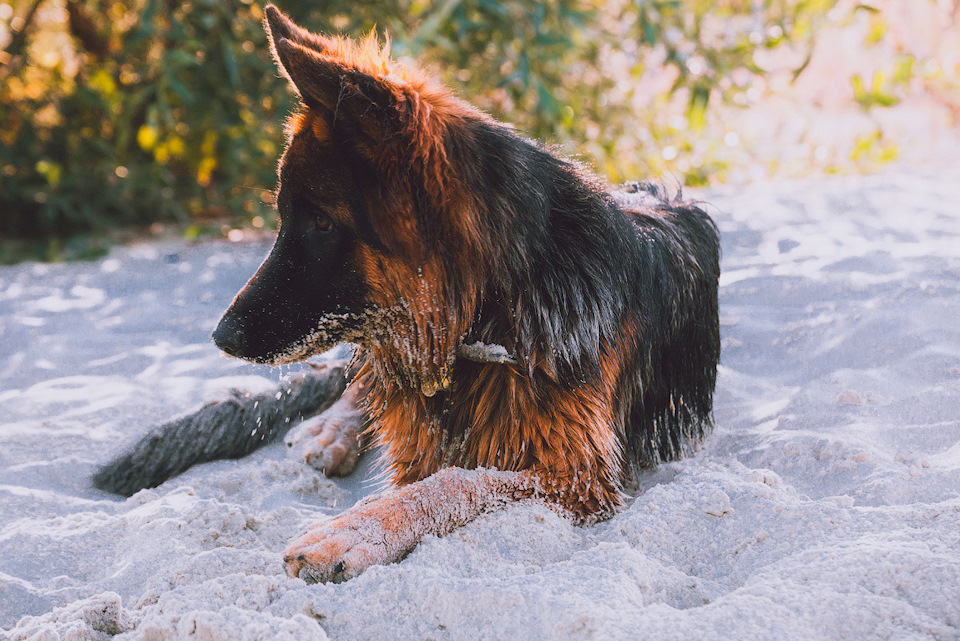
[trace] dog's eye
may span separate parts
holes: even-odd
[[[324,233],[331,231],[334,225],[333,221],[328,216],[321,214],[317,214],[314,219],[315,230]]]

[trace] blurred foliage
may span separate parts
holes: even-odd
[[[744,96],[755,76],[766,73],[754,61],[755,51],[787,47],[800,52],[794,71],[799,74],[812,49],[814,31],[838,0],[621,0],[587,2],[564,0],[549,3],[448,0],[440,5],[412,3],[409,16],[422,20],[396,26],[409,52],[438,63],[475,103],[531,135],[563,145],[565,153],[582,155],[615,182],[672,171],[681,175],[684,184],[703,185],[711,175],[723,174],[724,165],[695,153],[692,162],[679,168],[671,162],[682,154],[688,154],[702,136],[712,101],[747,104]]]
[[[289,98],[262,48],[266,47],[257,7],[215,0],[176,2],[168,0],[136,0],[128,4],[111,0],[68,1],[64,4],[45,2],[49,22],[35,28],[31,46],[7,63],[0,94],[0,236],[40,240],[36,247],[60,252],[59,242],[48,246],[46,239],[72,238],[78,253],[99,251],[105,234],[116,227],[146,226],[157,221],[205,221],[229,215],[251,215],[260,210],[258,194],[272,185],[275,159],[281,148],[283,115],[290,109]]]
[[[275,163],[283,144],[283,119],[294,107],[293,98],[270,59],[261,25],[262,5],[241,0],[0,0],[0,240],[19,239],[18,247],[37,257],[94,255],[104,250],[104,238],[117,229],[144,228],[169,221],[189,225],[188,235],[239,225],[271,226]],[[375,28],[392,36],[394,55],[414,57],[473,102],[530,135],[559,144],[564,152],[584,157],[614,181],[673,172],[687,184],[701,184],[724,173],[726,165],[703,136],[716,104],[748,105],[757,80],[771,71],[759,62],[765,52],[783,52],[781,64],[795,78],[809,61],[816,34],[842,0],[556,0],[547,4],[525,0],[395,0],[310,2],[289,0],[280,4],[297,21],[314,30],[358,35]],[[900,69],[853,80],[854,99],[866,109],[896,103],[896,90],[912,76],[912,59],[905,55]],[[877,141],[867,137],[858,153],[869,155]],[[872,8],[855,2],[846,13]],[[883,38],[882,23],[868,37]]]

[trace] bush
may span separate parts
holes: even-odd
[[[28,0],[2,14],[9,38],[0,62],[0,238],[24,240],[35,255],[97,253],[111,231],[171,221],[192,225],[190,233],[223,223],[269,225],[276,160],[283,144],[282,121],[295,105],[267,52],[260,6],[243,0]],[[329,0],[320,11],[314,2],[288,0],[281,7],[309,29],[358,35],[376,27],[391,34],[395,55],[416,57],[470,100],[535,137],[560,144],[567,153],[584,155],[613,180],[659,175],[667,168],[663,148],[684,154],[694,149],[717,102],[738,103],[754,78],[766,72],[754,62],[757,51],[791,49],[799,74],[817,28],[838,0],[618,0],[558,0],[551,2],[480,0],[396,0],[363,3]],[[725,171],[721,160],[704,153],[701,159],[681,172],[684,183],[699,184]],[[682,102],[682,127],[676,123],[677,101]]]
[[[57,41],[56,16],[35,35],[33,46],[14,62],[0,92],[0,211],[0,234],[7,238],[44,239],[83,235],[95,240],[114,228],[147,225],[157,221],[186,221],[252,214],[262,208],[257,195],[273,183],[273,166],[282,141],[281,120],[290,107],[289,98],[268,57],[256,7],[214,0],[181,3],[164,0],[142,0],[126,5],[110,0],[68,1],[59,26],[67,28],[76,49],[61,59],[48,53]]]

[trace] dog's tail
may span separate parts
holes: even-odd
[[[312,369],[281,381],[279,387],[255,395],[232,389],[227,399],[210,403],[195,412],[156,426],[129,450],[102,466],[92,478],[94,486],[101,490],[129,497],[141,489],[154,487],[200,463],[229,458],[239,458],[283,437],[290,428],[298,422],[325,409],[340,397],[346,387],[348,378],[348,361],[331,361],[316,365]]]

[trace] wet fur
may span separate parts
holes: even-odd
[[[359,42],[307,34],[270,6],[266,19],[275,56],[305,106],[288,124],[288,146],[280,164],[280,231],[273,252],[224,316],[214,338],[225,351],[250,360],[278,363],[300,360],[346,339],[360,344],[367,358],[354,384],[395,485],[413,485],[448,467],[522,472],[539,494],[584,522],[607,516],[622,503],[624,485],[637,468],[680,457],[707,432],[720,349],[717,300],[719,241],[715,225],[698,206],[665,197],[650,184],[636,184],[615,195],[577,164],[559,157],[461,101],[420,72],[395,63],[373,37]],[[517,363],[478,363],[457,357],[459,345],[478,342],[505,346]]]

